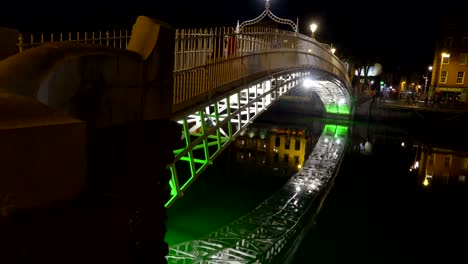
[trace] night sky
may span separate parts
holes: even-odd
[[[446,0],[443,7],[429,1],[399,0],[352,1],[336,0],[317,1],[293,0],[270,0],[272,12],[278,16],[295,20],[299,18],[302,33],[309,34],[308,26],[313,20],[318,22],[317,38],[322,42],[333,43],[337,48],[337,55],[343,58],[353,55],[371,54],[378,58],[387,72],[399,71],[404,72],[423,71],[432,61],[435,32],[434,27],[440,11],[456,5],[456,12],[464,12],[466,17],[467,1]],[[130,28],[137,15],[146,15],[168,22],[176,27],[195,27],[225,25],[235,26],[236,22],[254,18],[262,12],[265,4],[264,0],[203,0],[143,1],[139,0],[127,1],[64,1],[59,5],[48,4],[44,1],[10,3],[0,11],[0,25],[18,28],[23,31],[95,30],[126,27]]]

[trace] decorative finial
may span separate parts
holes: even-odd
[[[268,16],[270,18],[274,21],[278,23],[288,25],[296,32],[298,32],[298,25],[296,24],[292,21],[288,19],[283,19],[278,17],[271,12],[270,7],[270,0],[265,0],[265,10],[257,17],[253,19],[245,21],[239,24],[239,32],[242,31],[245,26],[248,26],[253,25],[259,22],[264,18]]]
[[[240,31],[240,27],[239,20],[237,21],[236,30],[235,29],[236,33],[239,33]]]

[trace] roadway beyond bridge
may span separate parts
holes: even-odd
[[[298,25],[290,20],[278,18],[271,12],[268,0],[260,17],[229,27],[202,29],[174,29],[165,23],[143,16],[137,18],[131,33],[95,33],[59,34],[37,37],[20,35],[17,46],[18,53],[0,61],[0,99],[5,107],[0,123],[0,131],[8,147],[0,149],[4,173],[0,179],[0,203],[4,219],[26,212],[23,223],[33,225],[39,221],[53,231],[47,236],[37,231],[19,238],[21,225],[5,225],[10,233],[4,240],[12,239],[10,255],[26,254],[26,258],[58,263],[63,256],[80,254],[77,264],[96,254],[108,262],[107,254],[113,254],[113,261],[120,264],[132,259],[164,261],[168,246],[163,242],[165,209],[177,200],[238,134],[279,98],[293,89],[310,89],[317,94],[327,112],[348,118],[353,115],[348,68],[334,53],[330,46],[298,32]],[[342,144],[324,136],[314,153],[327,156],[319,160],[313,154],[302,172],[293,177],[280,193],[259,206],[249,217],[268,219],[262,227],[255,219],[247,237],[233,244],[207,242],[213,249],[208,258],[233,257],[269,259],[276,256],[295,232],[290,228],[300,215],[295,211],[308,208],[308,202],[314,199],[320,186],[326,183],[340,159]],[[98,222],[88,221],[101,215],[118,222],[117,226],[106,226],[107,233],[132,241],[115,240],[99,253],[92,249],[89,242],[109,239]],[[23,180],[37,175],[48,194],[32,190]],[[257,26],[257,22],[267,17],[291,30]],[[200,258],[196,254],[204,242],[186,243],[190,258]],[[261,255],[255,243],[267,233],[276,234],[274,241],[263,240]],[[29,141],[33,133],[37,139],[30,149],[14,147]],[[182,257],[181,245],[171,251],[171,260]],[[60,252],[43,246],[63,240]],[[36,214],[38,208],[47,209],[60,208],[53,213]],[[280,205],[282,209],[270,216],[264,211]],[[58,229],[51,219],[62,219]],[[78,237],[72,234],[95,229]],[[122,249],[115,253],[114,243]],[[46,161],[40,158],[51,157],[55,160]],[[283,229],[285,237],[276,236]],[[239,219],[244,224],[250,218]],[[29,203],[33,198],[41,202]],[[48,237],[43,242],[38,237]],[[68,182],[77,182],[72,187]]]

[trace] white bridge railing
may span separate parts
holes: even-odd
[[[244,27],[240,32],[233,27],[223,27],[207,29],[176,29],[175,38],[173,95],[173,112],[195,105],[198,101],[205,102],[211,98],[219,88],[231,83],[261,72],[273,72],[296,68],[310,67],[332,73],[344,82],[349,84],[346,66],[331,50],[330,46],[325,45],[308,36],[296,32],[267,27],[252,27]],[[86,44],[126,49],[131,36],[130,30],[111,30],[113,31],[52,33],[48,34],[19,34],[17,46],[20,53],[27,49],[56,42],[62,42]]]
[[[114,30],[108,31],[88,32],[64,32],[46,34],[42,33],[36,33],[26,34],[20,33],[18,36],[18,52],[20,53],[27,49],[56,42],[63,42],[87,44],[116,48],[124,48],[126,49],[130,39],[130,35],[128,30]]]
[[[343,80],[348,80],[346,66],[333,54],[331,50],[318,41],[300,33],[265,27],[246,27],[240,32],[236,32],[234,27],[223,27],[208,29],[177,29],[175,38],[174,79],[174,94],[173,101],[175,105],[183,103],[203,94],[212,93],[218,88],[229,83],[263,71],[272,71],[279,69],[305,67],[310,66],[333,73]]]

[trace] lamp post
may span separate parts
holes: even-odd
[[[333,55],[336,51],[336,49],[333,45],[332,43],[330,49],[330,50]]]
[[[428,94],[428,84],[429,72],[433,71],[432,70],[432,66],[428,66],[426,74],[425,80],[424,93],[426,98]]]
[[[310,27],[312,34],[312,38],[315,38],[315,31],[317,30],[318,26],[316,23],[312,23],[310,26]]]

